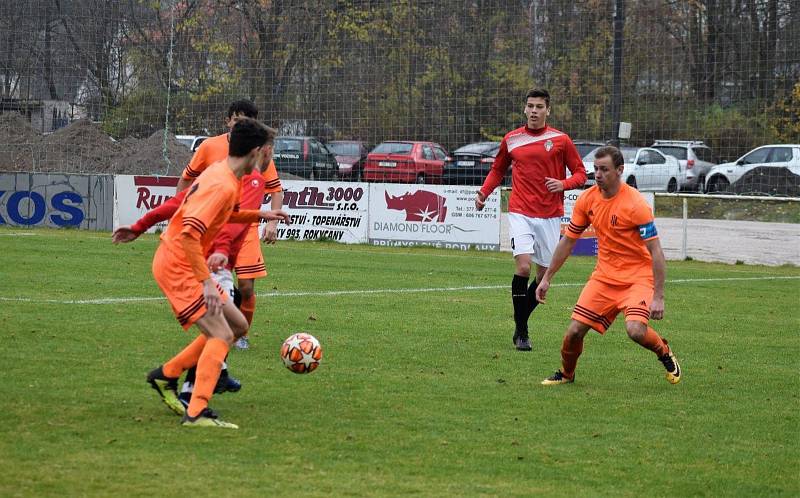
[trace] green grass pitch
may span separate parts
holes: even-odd
[[[259,298],[250,351],[230,353],[231,372],[245,384],[241,392],[214,397],[211,405],[241,430],[185,429],[145,383],[145,374],[195,337],[182,331],[151,277],[150,263],[158,239],[149,235],[130,245],[113,247],[108,233],[1,228],[0,239],[0,350],[3,359],[2,406],[0,410],[0,496],[580,496],[796,496],[800,494],[800,376],[800,268],[668,262],[666,318],[654,327],[671,342],[685,373],[680,385],[670,385],[654,355],[628,340],[618,320],[606,335],[589,334],[574,385],[545,388],[538,383],[558,367],[561,340],[572,307],[595,260],[572,257],[557,276],[547,304],[536,310],[531,320],[533,352],[516,352],[511,345],[513,326],[509,289],[513,267],[510,254],[282,242],[264,249],[271,275],[257,283]],[[281,340],[299,330],[316,335],[325,350],[319,370],[307,376],[291,374],[278,359]]]

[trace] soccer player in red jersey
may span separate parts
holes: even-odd
[[[237,264],[234,268],[241,297],[240,307],[248,322],[252,324],[256,303],[255,289],[255,279],[266,277],[267,273],[258,235],[258,224],[252,224],[242,244]],[[184,190],[211,164],[227,157],[228,152],[229,132],[206,139],[200,145],[182,174],[177,187],[177,192]],[[271,208],[276,211],[282,207],[283,199],[282,187],[274,164],[271,160],[262,172],[265,179],[265,192],[271,194]],[[224,121],[229,130],[241,117],[257,118],[258,110],[250,100],[239,100],[230,104]],[[267,244],[275,243],[277,239],[277,222],[266,223],[263,240]],[[247,349],[250,345],[246,334],[236,342],[238,349]]]
[[[183,415],[182,425],[230,428],[239,428],[234,424],[222,421],[207,407],[221,370],[222,364],[233,342],[248,329],[247,320],[210,276],[205,255],[210,250],[219,231],[226,223],[253,223],[262,220],[290,220],[284,211],[239,211],[238,204],[241,194],[241,178],[271,159],[273,143],[276,131],[246,117],[236,122],[231,132],[228,158],[212,165],[194,182],[161,238],[161,242],[155,254],[152,268],[155,279],[169,301],[180,324],[187,330],[195,323],[202,333],[180,353],[148,374],[147,380],[171,410]],[[197,365],[197,381],[189,406],[184,408],[177,397],[177,381],[184,370]]]
[[[648,326],[649,319],[659,320],[663,318],[665,306],[664,302],[665,260],[654,222],[652,209],[638,191],[621,181],[624,168],[623,154],[616,148],[608,146],[597,150],[594,163],[596,185],[583,192],[577,200],[568,229],[556,248],[552,261],[536,289],[536,299],[543,303],[553,277],[564,263],[582,232],[591,224],[596,231],[599,249],[597,263],[575,306],[561,349],[562,367],[541,383],[545,385],[556,385],[574,382],[577,359],[583,351],[584,337],[591,328],[603,335],[619,313],[624,312],[626,333],[634,341],[655,353],[666,370],[666,379],[674,385],[681,381],[681,369],[666,340]]]
[[[580,156],[568,135],[546,124],[550,111],[550,95],[546,90],[534,89],[527,92],[524,112],[527,118],[526,125],[509,132],[503,139],[492,167],[475,199],[476,209],[482,210],[486,199],[502,181],[508,168],[512,165],[512,188],[509,204],[509,229],[512,249],[515,261],[515,271],[511,286],[515,325],[513,342],[517,349],[523,351],[531,351],[528,327],[528,319],[538,303],[534,295],[537,284],[550,264],[553,252],[559,239],[561,219],[564,213],[564,191],[580,187],[586,182],[586,172]],[[532,263],[537,267],[534,281],[528,286]],[[568,168],[571,173],[570,179],[565,175]]]

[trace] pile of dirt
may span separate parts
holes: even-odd
[[[146,139],[126,138],[118,142],[104,133],[99,125],[86,119],[78,120],[48,135],[42,135],[32,128],[25,117],[15,112],[0,113],[0,171],[91,173],[95,174],[178,175],[191,159],[192,153],[171,134],[167,137],[166,152],[169,162],[164,158],[164,130],[157,131]]]
[[[109,173],[112,162],[121,151],[120,145],[101,130],[100,126],[86,119],[81,119],[44,137],[41,149],[44,155],[37,166],[39,171],[67,171],[83,173]]]
[[[28,144],[38,142],[41,137],[40,133],[32,127],[27,119],[20,114],[15,112],[5,112],[0,114],[0,144],[6,145],[9,144]]]
[[[168,134],[166,145],[166,155],[169,161],[164,158],[164,133],[163,130],[154,133],[145,140],[125,139],[123,143],[123,149],[113,163],[111,172],[117,174],[135,174],[139,175],[154,174],[169,176],[178,176],[193,156],[186,146],[177,141],[174,135]]]

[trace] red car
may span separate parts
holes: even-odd
[[[422,183],[442,183],[442,177],[445,163],[452,161],[445,149],[440,145],[432,142],[414,141],[387,141],[380,144],[368,154],[363,171],[363,180],[371,182]]]

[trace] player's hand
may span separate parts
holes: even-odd
[[[659,320],[663,319],[665,309],[664,298],[653,298],[652,302],[650,306],[650,318],[654,320]]]
[[[228,257],[222,253],[216,252],[208,256],[207,263],[210,272],[216,272],[222,269],[227,265],[228,261]]]
[[[265,211],[261,210],[260,213],[261,218],[267,221],[284,221],[288,226],[290,223],[290,217],[285,211],[281,210],[273,210]]]
[[[481,211],[485,206],[486,196],[481,192],[479,190],[476,194],[475,201],[475,206],[476,210]]]
[[[561,180],[555,179],[556,178],[545,177],[545,185],[549,192],[555,193],[556,192],[560,192],[564,191],[564,186]]]
[[[210,316],[221,315],[223,303],[215,284],[212,278],[209,278],[203,281],[203,294],[208,312]]]
[[[539,303],[546,303],[546,295],[549,289],[550,285],[549,280],[543,278],[541,282],[538,285],[535,291],[535,295],[536,299]]]
[[[269,244],[274,244],[277,240],[277,229],[278,221],[269,221],[266,226],[263,235],[261,239],[264,243]]]
[[[139,236],[141,234],[132,230],[130,225],[119,226],[113,233],[112,236],[112,241],[114,244],[127,243],[136,240]]]

